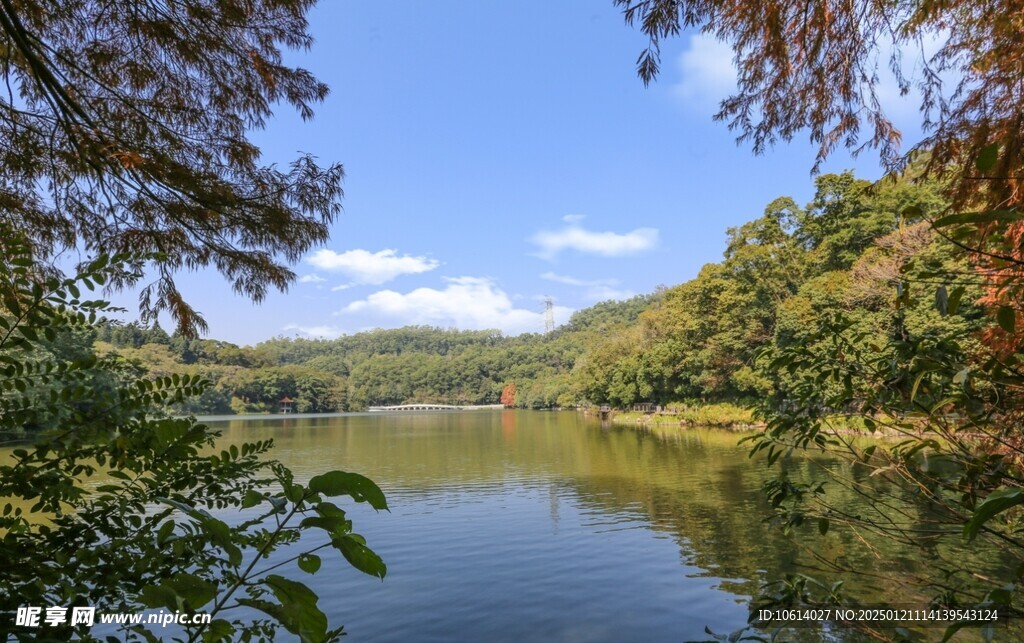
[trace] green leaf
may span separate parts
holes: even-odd
[[[1024,219],[1024,213],[1014,211],[1002,210],[960,213],[942,217],[932,223],[934,228],[940,228],[954,225],[969,224],[986,224],[996,222],[1012,222]]]
[[[964,527],[963,532],[964,537],[969,541],[973,540],[982,526],[994,516],[1020,504],[1024,504],[1024,489],[1017,488],[1015,489],[1001,489],[990,494],[975,510],[973,515]]]
[[[923,371],[918,374],[913,383],[910,395],[910,401],[913,402],[915,398],[918,391],[920,385],[923,379],[927,373],[927,371]]]
[[[305,489],[300,484],[290,484],[285,487],[285,494],[286,498],[294,503],[299,503],[303,498],[305,494]]]
[[[315,510],[319,515],[327,517],[335,517],[344,518],[346,517],[346,513],[334,504],[328,501],[322,501],[315,506]]]
[[[332,544],[335,548],[339,549],[348,562],[357,569],[369,575],[378,577],[383,580],[386,574],[386,565],[379,556],[363,544],[363,539],[354,534],[333,539]]]
[[[964,286],[958,286],[953,289],[948,298],[947,313],[951,315],[956,313],[965,290]]]
[[[154,433],[160,444],[165,446],[173,444],[182,438],[188,432],[188,427],[180,422],[169,420],[158,423],[154,428]]]
[[[199,509],[173,499],[162,497],[156,497],[155,500],[161,503],[166,504],[198,520],[204,519],[208,515],[204,515]]]
[[[255,490],[249,489],[244,496],[241,505],[242,508],[250,508],[259,505],[264,500],[264,496]]]
[[[819,518],[818,523],[818,529],[819,533],[823,536],[827,534],[830,525],[830,521],[826,518]]]
[[[1002,587],[991,590],[985,597],[983,602],[987,604],[994,604],[1002,606],[1008,606],[1011,604],[1015,589],[1015,585],[1011,583]]]
[[[983,148],[979,153],[976,159],[976,168],[982,173],[986,173],[994,167],[998,159],[999,143],[992,143]]]
[[[153,608],[164,607],[168,609],[174,610],[178,609],[177,601],[177,597],[173,590],[161,584],[162,585],[152,585],[143,587],[140,596],[142,603],[148,607]]]
[[[300,522],[299,527],[303,529],[312,527],[322,529],[333,536],[339,536],[345,534],[351,530],[351,521],[346,520],[343,516],[307,516]]]
[[[167,520],[159,529],[157,533],[157,542],[161,545],[167,541],[173,533],[175,526],[174,520]]]
[[[310,574],[314,574],[321,568],[321,560],[319,556],[307,553],[300,555],[297,561],[299,568],[303,571]]]
[[[236,567],[241,564],[243,556],[241,551],[231,538],[231,530],[229,526],[221,520],[211,517],[204,517],[199,523],[210,537],[211,541],[221,547],[228,555],[229,563]]]
[[[198,610],[216,597],[218,589],[217,584],[187,573],[180,573],[163,581],[158,585],[145,586],[142,591],[142,601],[149,607],[165,607],[172,610],[189,609]]]
[[[226,619],[215,619],[209,624],[203,632],[203,641],[211,643],[221,641],[234,640],[233,634],[236,632],[234,628]]]
[[[1014,333],[1015,329],[1015,322],[1016,314],[1014,309],[1009,306],[1001,306],[997,312],[997,321],[1000,327],[1008,333]]]
[[[261,599],[240,598],[236,601],[240,605],[249,607],[259,610],[272,617],[290,631],[294,633],[293,628],[297,629],[298,627],[294,622],[294,618],[282,605]]]
[[[358,502],[367,502],[376,510],[387,510],[387,506],[385,496],[378,486],[371,480],[359,474],[340,471],[333,471],[313,477],[309,483],[309,490],[329,496],[349,495]]]
[[[328,623],[326,615],[317,607],[318,596],[302,583],[290,580],[277,575],[270,575],[263,581],[279,601],[286,617],[281,623],[290,632],[298,635],[303,642],[318,643],[325,638]]]

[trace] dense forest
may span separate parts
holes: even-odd
[[[573,407],[580,401],[572,380],[573,368],[585,348],[603,334],[628,329],[660,295],[645,295],[621,302],[604,302],[575,314],[569,322],[548,335],[528,334],[508,338],[497,331],[466,331],[427,327],[412,327],[364,332],[333,340],[278,338],[244,348],[223,341],[169,335],[158,326],[147,329],[136,323],[103,325],[96,333],[95,350],[102,354],[117,354],[130,368],[156,376],[178,373],[203,377],[213,384],[199,397],[177,405],[177,410],[199,413],[245,413],[276,412],[282,397],[293,398],[297,412],[359,411],[367,406],[416,402],[455,404],[498,404],[504,391],[512,391],[515,406],[527,408]]]
[[[946,275],[968,270],[966,264],[924,221],[946,207],[935,184],[886,179],[873,183],[846,174],[818,176],[813,200],[802,207],[786,196],[769,203],[760,217],[728,231],[723,261],[704,266],[696,278],[668,289],[622,301],[608,301],[580,311],[554,332],[506,337],[499,332],[413,327],[365,332],[332,340],[276,338],[246,348],[221,341],[168,334],[158,326],[110,323],[98,329],[94,349],[101,354],[115,354],[140,373],[159,376],[180,373],[203,377],[213,383],[200,397],[177,405],[176,410],[198,413],[276,413],[281,398],[292,398],[299,412],[348,411],[401,403],[493,404],[503,402],[523,408],[571,407],[583,404],[609,404],[622,409],[643,401],[661,405],[729,403],[746,407],[780,392],[779,375],[767,372],[765,355],[792,344],[800,333],[817,325],[821,316],[842,311],[867,337],[888,337],[900,332],[968,337],[981,326],[980,311],[971,304],[981,291],[958,292],[959,315],[948,315],[937,307],[932,292],[917,279],[918,293],[898,291],[908,268]],[[893,316],[893,303],[900,298],[902,314]]]

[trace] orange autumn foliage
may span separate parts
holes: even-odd
[[[500,399],[500,403],[509,408],[513,407],[515,403],[516,387],[514,383],[509,383],[503,388]]]

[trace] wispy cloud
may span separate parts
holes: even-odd
[[[615,257],[635,254],[651,249],[657,244],[659,232],[654,228],[638,228],[626,233],[619,233],[608,231],[599,232],[586,229],[580,225],[582,217],[577,214],[562,218],[567,224],[558,230],[543,230],[536,233],[530,240],[540,248],[538,255],[547,259],[552,259],[564,250],[574,250],[578,252],[608,257]]]
[[[321,283],[326,281],[324,278],[316,274],[308,274],[301,276],[298,280],[299,283]]]
[[[282,329],[286,331],[294,331],[303,336],[310,338],[315,338],[334,339],[344,334],[340,328],[324,325],[306,326],[294,324],[289,324]]]
[[[597,286],[614,286],[621,282],[616,279],[604,279],[586,280],[577,278],[570,276],[560,275],[553,272],[545,272],[539,276],[545,280],[572,286],[590,287]]]
[[[355,249],[340,253],[327,249],[322,249],[309,256],[305,261],[321,270],[340,273],[349,278],[353,284],[379,285],[405,274],[416,274],[431,271],[441,264],[437,261],[423,256],[399,255],[395,249],[386,249],[372,253],[364,249]]]
[[[672,92],[683,101],[691,105],[703,108],[714,107],[723,99],[735,91],[737,75],[733,62],[733,52],[730,46],[709,34],[698,34],[690,36],[687,48],[680,54],[677,60],[679,79],[672,87]]]
[[[945,33],[930,33],[922,36],[919,42],[905,44],[900,50],[894,50],[891,43],[880,43],[867,63],[879,75],[875,90],[881,106],[889,117],[906,126],[918,127],[921,94],[917,85],[923,78],[923,66],[941,47],[947,38]],[[672,93],[686,105],[703,110],[717,110],[719,102],[737,91],[737,73],[733,62],[734,54],[731,46],[710,34],[701,33],[690,36],[685,47],[676,60],[677,80],[671,87]],[[905,96],[891,69],[893,51],[896,51],[902,73],[912,86]],[[940,75],[946,87],[954,87],[959,76],[948,71]]]
[[[556,283],[583,288],[582,296],[586,299],[595,302],[599,301],[628,299],[636,294],[632,291],[616,288],[620,281],[612,278],[587,280],[564,275],[560,275],[552,272],[547,272],[540,275],[542,279]]]
[[[542,309],[532,310],[515,307],[510,297],[488,278],[470,277],[446,278],[447,285],[443,289],[419,288],[407,293],[385,290],[373,293],[364,299],[352,302],[340,311],[341,315],[361,314],[384,318],[393,323],[451,326],[462,329],[499,329],[508,334],[543,331],[544,325]],[[567,320],[574,310],[556,305],[555,310],[556,319]]]

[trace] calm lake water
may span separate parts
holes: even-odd
[[[314,577],[292,565],[276,570],[313,586],[333,626],[344,625],[351,641],[707,641],[705,627],[722,634],[745,626],[749,600],[763,583],[794,572],[819,573],[797,564],[811,560],[804,548],[868,573],[884,571],[890,579],[848,578],[844,593],[862,603],[922,603],[927,599],[910,595],[899,579],[930,566],[929,555],[888,544],[877,559],[854,534],[835,529],[822,539],[813,524],[791,539],[763,521],[771,512],[760,486],[772,473],[761,459],[750,460],[738,433],[716,430],[606,426],[573,412],[482,411],[471,412],[206,419],[223,433],[219,447],[273,437],[276,457],[292,468],[300,482],[331,469],[355,471],[373,478],[386,493],[391,511],[378,513],[364,505],[341,501],[356,529],[389,566],[384,582],[354,570],[332,549],[321,551],[325,564]],[[869,485],[885,485],[882,479],[812,453],[782,464],[796,481],[822,466]],[[866,641],[853,631],[803,629],[788,631],[780,641]],[[945,552],[971,574],[1006,566],[1005,561],[979,559],[972,552]],[[859,512],[863,497],[833,487],[828,496],[843,511]],[[996,631],[996,640],[1024,640],[1019,623]],[[267,566],[285,561],[298,551],[278,551]],[[942,628],[925,631],[925,640],[941,640]],[[980,640],[977,631],[961,633],[956,640]],[[316,546],[318,533],[303,545]]]
[[[317,590],[333,625],[344,624],[352,641],[678,641],[707,638],[705,626],[722,634],[746,624],[747,602],[762,581],[795,569],[796,545],[762,521],[770,512],[759,488],[769,472],[761,461],[750,461],[735,432],[670,429],[650,432],[624,427],[607,427],[573,412],[500,411],[414,414],[368,414],[213,421],[228,443],[274,437],[277,456],[303,479],[336,467],[372,477],[386,492],[391,511],[378,514],[360,505],[345,506],[361,534],[389,566],[384,582],[352,570],[339,555],[312,577],[293,571]],[[816,545],[834,550],[848,544],[832,536]],[[798,637],[816,641],[824,634],[804,631]]]

